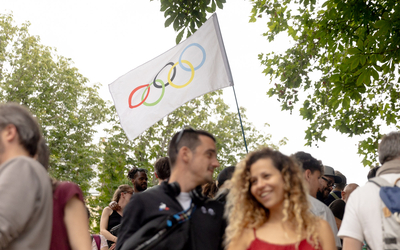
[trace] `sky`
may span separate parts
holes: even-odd
[[[177,34],[172,27],[164,28],[165,18],[160,10],[160,2],[156,0],[116,0],[112,1],[96,0],[71,0],[67,1],[53,0],[0,0],[0,13],[12,13],[17,24],[28,21],[32,24],[29,29],[30,34],[40,36],[42,44],[56,48],[58,54],[71,59],[81,74],[88,78],[90,83],[101,83],[100,96],[111,101],[108,85],[122,75],[161,54],[176,45],[175,40]],[[327,131],[327,142],[320,142],[312,147],[304,146],[307,122],[302,119],[297,111],[290,112],[282,111],[276,98],[270,98],[265,94],[271,86],[269,78],[262,73],[263,69],[258,58],[258,53],[283,52],[292,44],[285,36],[281,36],[270,44],[262,34],[268,30],[265,18],[253,23],[248,23],[252,4],[247,0],[228,0],[223,10],[217,10],[220,27],[233,77],[239,106],[245,107],[248,120],[264,133],[272,135],[272,142],[276,143],[284,137],[288,139],[287,145],[279,147],[282,153],[289,155],[298,151],[308,152],[328,166],[340,171],[347,177],[347,183],[355,183],[362,185],[366,182],[369,169],[364,167],[361,163],[362,158],[357,155],[357,146],[359,138],[350,138],[335,131]],[[224,100],[233,111],[237,110],[232,88],[225,88],[223,96]],[[264,126],[267,122],[271,126]]]

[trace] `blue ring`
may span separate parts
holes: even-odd
[[[187,49],[192,46],[196,46],[197,47],[202,51],[203,55],[203,59],[199,65],[195,67],[194,66],[194,70],[196,70],[200,68],[204,64],[206,57],[206,53],[203,47],[197,43],[193,43],[189,45],[182,51],[182,52],[179,58],[179,64],[180,66],[183,70],[191,72],[191,69],[189,68],[184,67],[181,61],[183,53],[187,50],[185,49]]]

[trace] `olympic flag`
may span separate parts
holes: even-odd
[[[131,141],[159,120],[192,99],[212,91],[233,85],[231,73],[220,31],[217,17],[214,13],[196,32],[187,39],[161,55],[125,74],[109,85],[109,89],[113,99],[123,130]]]

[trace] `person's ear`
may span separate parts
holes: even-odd
[[[311,173],[312,172],[308,169],[307,168],[304,172],[305,179],[308,181],[309,181]]]
[[[17,130],[14,124],[8,124],[2,131],[2,135],[4,135],[4,139],[9,142],[10,142],[15,139],[15,138],[18,134]]]
[[[192,157],[192,152],[188,147],[184,146],[179,150],[179,152],[177,153],[181,154],[181,159],[186,163],[190,161]]]

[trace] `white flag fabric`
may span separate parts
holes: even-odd
[[[233,85],[233,81],[219,27],[217,16],[213,14],[196,32],[187,39],[161,55],[125,74],[109,85],[109,89],[119,116],[122,127],[131,141],[155,123],[185,103],[197,97],[216,90]]]

